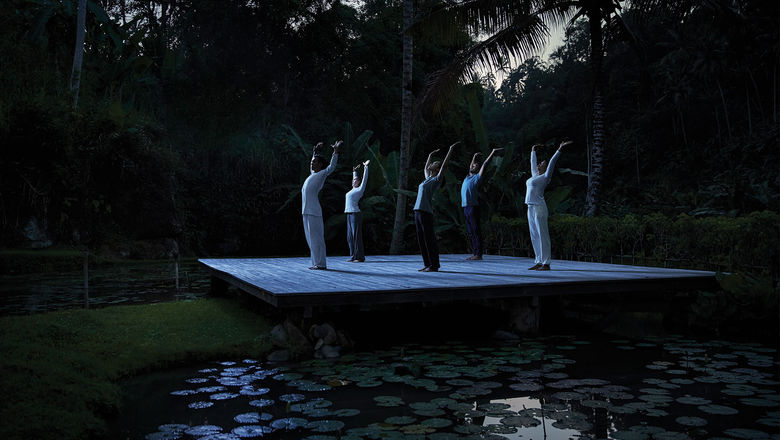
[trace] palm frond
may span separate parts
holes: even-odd
[[[429,11],[422,11],[415,19],[412,25],[403,32],[411,32],[418,36],[425,38],[434,38],[446,44],[451,44],[457,42],[465,28],[474,35],[493,34],[511,25],[520,16],[528,15],[531,11],[531,2],[512,0],[467,0],[460,2],[443,2]]]
[[[457,56],[449,65],[429,75],[425,90],[418,101],[418,107],[429,107],[435,113],[439,113],[442,109],[444,104],[452,100],[456,93],[461,82],[466,82],[474,75],[478,74],[480,69],[486,71],[495,70],[503,67],[512,60],[527,58],[540,51],[549,35],[548,26],[536,15],[527,15],[522,17],[517,17],[515,22],[483,41],[473,46]]]

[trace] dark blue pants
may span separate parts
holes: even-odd
[[[480,223],[480,206],[467,206],[463,208],[466,221],[467,229],[471,242],[473,255],[478,256],[482,256],[483,252],[482,241],[482,237]]]
[[[434,225],[433,214],[428,212],[415,210],[415,223],[418,242],[425,266],[437,269],[440,268],[439,253],[434,230]]]
[[[358,212],[354,213],[346,213],[347,233],[347,237],[350,255],[351,259],[361,261],[365,260],[362,232],[362,212]]]

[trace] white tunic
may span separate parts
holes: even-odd
[[[531,151],[531,165],[532,177],[526,181],[527,190],[526,192],[525,203],[528,205],[538,205],[545,204],[544,192],[551,179],[552,174],[557,160],[559,156],[560,152],[558,151],[553,155],[544,174],[539,174],[538,171],[537,160],[535,151]]]
[[[329,166],[319,172],[315,172],[310,169],[311,174],[305,181],[302,187],[302,214],[307,215],[322,216],[322,210],[318,199],[318,195],[324,184],[325,179],[335,170],[338,158],[338,154],[333,154]]]
[[[365,192],[366,184],[368,180],[368,166],[365,166],[365,171],[361,183],[358,188],[352,188],[350,191],[346,193],[345,200],[345,213],[355,213],[360,212],[359,206],[359,202]]]

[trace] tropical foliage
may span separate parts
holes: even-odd
[[[304,254],[298,191],[307,171],[308,151],[315,142],[345,139],[347,145],[338,173],[329,178],[322,195],[329,236],[329,253],[337,254],[345,247],[341,213],[351,167],[358,161],[373,159],[369,188],[363,202],[368,253],[388,251],[398,193],[413,195],[427,151],[460,140],[444,189],[436,195],[437,222],[444,249],[465,252],[458,186],[473,152],[504,146],[504,156],[496,159],[482,188],[486,216],[525,217],[523,198],[530,144],[573,139],[576,144],[564,153],[547,196],[557,214],[580,215],[587,211],[591,103],[593,94],[591,27],[586,17],[577,20],[575,8],[546,24],[567,24],[565,44],[548,59],[526,58],[515,69],[502,62],[503,71],[476,70],[450,92],[450,102],[437,116],[419,112],[411,130],[409,189],[398,191],[403,21],[401,0],[370,0],[359,4],[330,0],[294,2],[111,0],[87,0],[85,47],[76,111],[70,84],[78,2],[67,0],[12,0],[0,13],[0,144],[0,236],[5,246],[27,246],[34,229],[55,243],[105,249],[128,240],[175,240],[183,252],[198,254]],[[621,219],[651,215],[725,218],[742,218],[755,211],[778,211],[780,189],[777,118],[778,4],[768,1],[723,3],[715,1],[696,4],[681,14],[620,2],[620,17],[626,29],[603,39],[604,158],[599,209],[604,218]],[[427,76],[449,65],[454,54],[473,53],[481,37],[464,28],[449,28],[446,38],[415,38],[412,92],[422,97]],[[415,251],[413,232],[406,222],[404,251]],[[419,11],[431,11],[438,2],[418,2]],[[528,35],[527,49],[541,46],[542,40]]]

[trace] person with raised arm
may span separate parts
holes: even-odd
[[[537,148],[542,145],[537,144],[532,147],[531,158],[531,169],[532,177],[526,181],[527,188],[525,202],[528,208],[528,220],[530,235],[535,256],[535,265],[528,269],[546,271],[550,270],[551,254],[551,247],[548,226],[548,210],[544,196],[544,192],[550,181],[556,163],[564,146],[569,145],[573,141],[565,141],[560,144],[556,152],[552,157],[549,166],[546,160],[537,165],[537,158],[536,154]]]
[[[418,187],[418,192],[414,208],[414,216],[418,242],[425,266],[418,271],[425,272],[437,272],[440,267],[439,252],[434,229],[434,222],[432,200],[434,192],[440,187],[453,149],[460,142],[456,142],[450,146],[444,159],[441,163],[437,161],[431,163],[431,158],[439,149],[434,150],[429,154],[424,169],[425,179]]]
[[[473,155],[469,169],[469,173],[462,183],[461,192],[462,206],[466,220],[467,230],[472,246],[472,256],[468,257],[467,260],[482,260],[483,250],[480,220],[480,209],[478,199],[478,185],[482,178],[486,168],[492,159],[495,153],[503,150],[503,148],[498,149],[493,149],[485,160],[480,164],[479,159],[480,153],[478,152]]]
[[[350,255],[348,262],[364,262],[365,258],[362,234],[362,213],[359,208],[359,202],[364,193],[368,179],[368,166],[371,160],[367,160],[361,164],[356,165],[353,169],[352,189],[346,193],[345,200],[345,209],[347,228],[347,238]],[[358,170],[362,164],[364,168],[362,180],[358,173]]]
[[[326,248],[324,236],[324,226],[321,208],[318,197],[326,179],[335,169],[337,165],[339,149],[342,141],[337,141],[332,146],[333,152],[328,166],[323,150],[322,142],[315,145],[310,163],[310,174],[302,185],[302,210],[303,224],[307,243],[310,249],[312,270],[327,270],[326,259]]]

